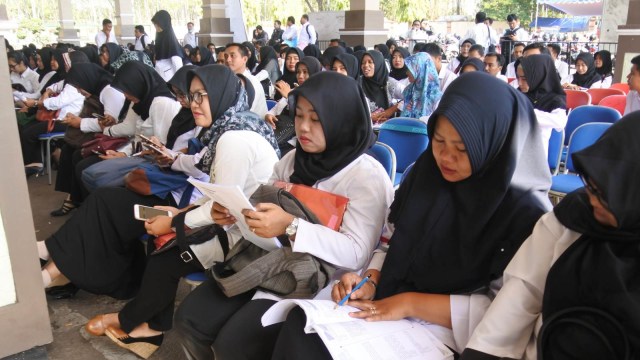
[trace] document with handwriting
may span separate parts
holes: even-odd
[[[262,316],[262,324],[265,326],[284,321],[290,310],[296,306],[300,306],[304,311],[307,317],[307,322],[304,329],[306,333],[317,333],[322,340],[334,359],[343,360],[365,359],[384,360],[438,360],[453,359],[453,353],[435,337],[431,333],[426,327],[417,322],[409,320],[370,322],[350,317],[347,313],[359,310],[347,305],[335,309],[335,302],[328,300],[310,300],[286,299],[275,304]]]
[[[242,209],[247,209],[256,210],[238,185],[222,185],[199,181],[193,178],[187,180],[193,185],[205,196],[213,200],[228,209],[230,213],[237,221],[235,225],[239,228],[242,234],[245,239],[266,250],[273,250],[282,246],[277,238],[263,238],[258,236],[252,232],[246,223],[242,214]]]

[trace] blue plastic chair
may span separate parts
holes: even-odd
[[[589,105],[579,106],[569,113],[566,126],[565,127],[565,145],[568,145],[569,140],[576,129],[583,124],[595,122],[609,123],[613,123],[620,119],[621,117],[620,113],[616,110],[611,108],[601,106]]]
[[[564,130],[558,131],[552,128],[551,136],[549,140],[548,153],[548,163],[551,170],[552,175],[557,175],[559,171],[563,149],[564,139]]]
[[[51,157],[51,141],[57,139],[64,138],[65,132],[55,132],[51,133],[47,133],[39,135],[38,138],[41,142],[41,157],[44,161],[45,165],[45,170],[48,175],[48,183],[50,186],[52,182]]]
[[[579,126],[573,133],[569,141],[568,154],[567,159],[563,173],[558,175],[552,176],[552,184],[549,193],[550,197],[557,200],[555,204],[567,194],[584,186],[581,179],[575,172],[575,168],[573,163],[572,154],[581,150],[595,143],[612,124],[608,123],[594,122]]]
[[[405,180],[413,167],[415,163],[412,163],[406,168],[402,175],[400,181],[400,185]]]
[[[394,150],[389,146],[385,144],[380,142],[376,142],[366,153],[371,156],[381,163],[384,168],[387,172],[389,176],[392,183],[394,182],[396,171],[396,158]]]
[[[197,272],[186,275],[184,278],[186,283],[190,285],[192,289],[192,290],[206,280],[207,280],[207,275],[203,272]]]
[[[388,145],[393,149],[396,155],[396,174],[394,180],[394,186],[398,185],[403,174],[408,166],[417,160],[420,155],[425,151],[428,145],[429,141],[427,133],[427,125],[422,121],[410,118],[394,118],[387,121],[380,126],[378,141]]]
[[[271,110],[277,103],[276,101],[272,100],[266,100],[267,108],[269,110]]]

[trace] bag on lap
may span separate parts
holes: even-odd
[[[82,180],[87,190],[91,192],[100,187],[123,187],[125,183],[124,177],[131,171],[146,161],[144,158],[136,157],[123,157],[102,161],[91,166],[84,170],[82,174]]]

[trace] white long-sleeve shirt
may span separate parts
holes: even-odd
[[[125,102],[125,97],[123,93],[107,84],[98,97],[104,108],[104,114],[112,117],[117,120]],[[86,133],[95,132],[102,132],[103,130],[101,127],[97,118],[82,118],[80,127],[81,131]]]
[[[60,110],[58,117],[59,119],[63,119],[68,112],[74,115],[79,115],[84,104],[85,97],[72,85],[66,84],[58,96],[46,98],[43,102],[43,106],[49,110]]]
[[[297,41],[298,37],[298,30],[297,26],[294,24],[286,27],[283,33],[282,37],[283,41],[287,42],[291,42],[295,43]]]
[[[12,84],[22,84],[26,91],[22,92],[20,91],[13,91],[13,95],[19,99],[22,100],[29,98],[30,99],[37,99],[41,96],[40,91],[39,74],[33,70],[27,67],[25,71],[21,74],[15,72],[11,72],[10,79]]]
[[[455,74],[455,73],[446,67],[442,66],[440,70],[438,75],[440,88],[444,92],[448,86],[459,76]]]
[[[135,44],[134,46],[135,50],[140,51],[144,51],[146,45],[147,46],[148,46],[152,44],[152,40],[151,39],[148,35],[144,34],[143,33],[140,37],[135,39]],[[144,37],[144,47],[142,41],[142,40]]]
[[[314,26],[309,22],[302,25],[298,36],[298,42],[297,47],[303,50],[307,45],[311,44],[315,44],[316,40],[316,31]]]
[[[177,56],[173,56],[169,59],[156,60],[155,69],[158,73],[164,80],[168,82],[183,65],[183,61],[181,57]]]
[[[197,46],[197,41],[195,32],[187,32],[184,37],[183,40],[183,46],[187,45],[191,45],[193,47]]]
[[[498,37],[494,29],[483,23],[477,23],[475,26],[468,30],[468,31],[463,39],[471,39],[475,40],[476,44],[481,44],[487,53],[489,45],[496,45],[498,42]]]
[[[504,275],[504,284],[470,339],[467,347],[499,357],[532,360],[537,359],[536,348],[536,337],[542,325],[542,303],[548,272],[555,262],[581,235],[564,227],[558,220],[552,211],[542,217],[535,226],[532,234],[522,245],[505,270]]]
[[[638,92],[634,90],[633,90],[628,93],[626,100],[626,105],[624,115],[628,114],[634,111],[639,111],[640,109],[640,96]]]
[[[534,109],[534,113],[535,113],[545,152],[545,156],[548,155],[549,140],[553,129],[560,131],[565,128],[568,117],[566,113],[566,109],[558,108],[550,112],[546,112],[538,109]]]
[[[246,77],[251,83],[254,89],[255,94],[254,101],[252,102],[250,110],[260,116],[263,120],[268,111],[266,103],[266,97],[263,88],[261,84],[251,73],[249,69],[245,69],[244,73],[242,75]]]
[[[114,31],[110,31],[108,39],[107,36],[103,31],[99,31],[96,35],[95,38],[95,42],[99,50],[101,46],[106,43],[114,43],[118,44]]]

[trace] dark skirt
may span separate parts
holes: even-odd
[[[108,295],[118,299],[127,299],[135,296],[139,288],[146,261],[143,243],[140,238],[146,233],[143,222],[134,218],[133,205],[138,204],[147,206],[168,205],[168,201],[152,196],[142,196],[123,188],[100,188],[92,193],[83,204],[59,230],[46,240],[46,246],[53,260],[61,272],[78,287],[91,293]]]

